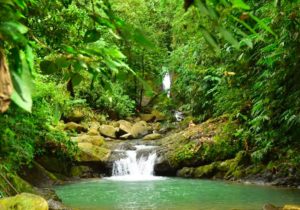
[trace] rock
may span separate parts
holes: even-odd
[[[102,146],[105,142],[104,137],[100,136],[96,136],[84,134],[82,135],[81,135],[77,137],[73,137],[70,139],[74,142],[81,143],[90,143],[96,146]]]
[[[194,168],[189,167],[185,167],[183,168],[179,170],[178,170],[176,175],[179,177],[181,177],[188,178],[193,177],[194,169]]]
[[[283,209],[281,210],[300,210],[300,205],[284,205]]]
[[[110,125],[101,125],[99,129],[101,134],[107,137],[114,138],[116,138],[116,134],[117,130],[116,128]]]
[[[71,165],[71,161],[63,161],[55,156],[50,156],[44,155],[44,156],[37,158],[36,161],[48,171],[49,171],[53,173],[59,174],[67,176],[69,173],[69,172]]]
[[[56,200],[50,199],[48,200],[47,200],[49,208],[49,210],[72,210],[72,209],[65,206],[60,202]]]
[[[119,126],[120,131],[125,132],[123,133],[127,134],[131,133],[132,125],[131,123],[125,120],[120,120],[119,122],[118,120]]]
[[[69,122],[65,124],[64,130],[71,131],[76,131],[78,133],[82,132],[86,132],[88,130],[83,126],[74,122]]]
[[[144,121],[140,121],[136,123],[132,126],[131,133],[134,138],[136,138],[141,137],[147,134],[148,134],[148,127],[146,122]]]
[[[263,210],[278,210],[281,208],[278,208],[271,204],[266,204],[263,206]]]
[[[17,209],[24,210],[47,210],[49,209],[47,201],[43,198],[39,196],[33,194],[27,193],[22,193],[12,197],[8,197],[1,199],[0,200],[0,207],[4,207],[0,209],[14,209],[19,210]]]
[[[96,136],[100,135],[100,134],[97,128],[93,128],[93,127],[89,129],[87,134],[91,136]]]
[[[150,114],[140,114],[140,119],[144,121],[149,122],[154,121],[155,117],[154,115]]]
[[[70,173],[71,177],[75,177],[86,178],[91,177],[91,175],[93,172],[93,170],[88,166],[73,166],[70,171]]]
[[[129,139],[133,138],[132,134],[128,133],[126,134],[125,134],[121,136],[120,135],[120,139],[126,139],[124,140]]]
[[[34,160],[30,167],[26,167],[28,166],[22,168],[19,173],[22,178],[31,184],[36,187],[48,187],[53,185],[59,183],[59,182],[56,176],[50,172],[48,171],[38,163],[35,161]]]
[[[82,111],[78,109],[74,110],[70,113],[65,116],[64,119],[65,122],[74,122],[79,123],[84,119],[84,115]]]
[[[89,162],[98,161],[103,162],[107,161],[111,153],[112,152],[108,149],[93,145],[94,144],[88,143],[79,143],[78,145],[80,152],[79,150],[79,154],[76,158],[77,161],[82,162]]]
[[[193,175],[193,177],[198,178],[209,178],[213,176],[216,171],[216,164],[214,163],[211,164],[203,166],[198,166],[200,167],[195,168]]]
[[[157,110],[151,110],[153,111],[149,114],[140,114],[141,121],[142,120],[147,122],[158,121],[162,121],[166,119],[165,115]]]
[[[152,133],[154,134],[149,134],[144,137],[143,140],[154,140],[162,138],[162,135],[158,133]]]
[[[176,174],[177,169],[172,167],[170,163],[167,158],[163,156],[160,156],[156,159],[154,169],[156,175],[163,176],[175,176]]]

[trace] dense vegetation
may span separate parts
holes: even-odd
[[[97,119],[103,118],[118,119],[149,111],[149,107],[144,107],[145,101],[150,100],[150,104],[170,116],[174,110],[180,110],[187,116],[192,116],[195,122],[200,123],[208,119],[226,115],[236,126],[227,126],[226,130],[239,144],[238,150],[244,150],[250,153],[253,161],[258,163],[282,159],[289,160],[292,165],[299,165],[300,161],[300,71],[300,0],[253,1],[232,0],[228,1],[200,0],[151,0],[98,1],[94,0],[0,0],[0,109],[3,113],[0,117],[0,173],[18,170],[24,164],[29,164],[36,156],[52,151],[62,158],[72,158],[77,148],[68,141],[70,134],[58,128],[59,120],[64,118],[75,107],[80,107]],[[171,99],[161,92],[162,78],[168,71],[172,76]],[[9,97],[13,102],[7,111],[5,107],[9,104]],[[7,73],[8,67],[12,81]],[[12,85],[15,89],[11,95]]]

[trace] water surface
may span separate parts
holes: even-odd
[[[224,210],[260,210],[264,204],[269,203],[279,206],[289,203],[300,204],[300,190],[261,186],[247,185],[217,181],[205,180],[182,179],[176,178],[169,178],[165,179],[160,179],[149,181],[123,181],[104,179],[94,179],[57,187],[56,192],[66,205],[83,210],[115,210],[120,209],[129,210],[144,210],[148,209],[167,210]]]

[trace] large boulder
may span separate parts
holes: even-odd
[[[142,120],[148,122],[157,121],[155,122],[159,121],[162,121],[166,119],[166,116],[162,113],[157,110],[151,110],[153,111],[149,114],[140,114],[141,121]]]
[[[126,134],[130,134],[131,132],[132,127],[132,123],[129,122],[125,120],[119,120],[118,123],[119,123],[119,127],[120,131]]]
[[[144,121],[140,121],[136,123],[132,126],[131,133],[131,135],[135,138],[137,138],[145,136],[147,133],[148,135],[149,129],[146,122]]]
[[[39,196],[32,194],[26,193],[22,193],[12,197],[8,197],[1,199],[0,200],[0,209],[3,210],[15,209],[18,210],[18,209],[23,210],[47,210],[49,209],[47,201],[43,198]]]
[[[74,142],[81,143],[90,143],[96,146],[101,146],[105,143],[104,139],[105,138],[99,135],[98,136],[94,135],[82,134],[84,135],[81,135],[77,137],[73,137],[70,139]]]
[[[99,129],[101,134],[106,137],[115,138],[116,138],[116,132],[118,131],[114,126],[110,125],[101,125]]]
[[[111,153],[112,152],[108,149],[93,145],[94,144],[88,143],[79,143],[78,145],[79,149],[79,153],[76,158],[77,161],[82,162],[94,162],[96,161],[103,162],[107,161]]]
[[[158,133],[151,133],[153,134],[149,134],[144,137],[143,136],[143,140],[154,140],[162,138],[162,135]]]

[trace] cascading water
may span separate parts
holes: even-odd
[[[170,97],[171,80],[171,77],[169,72],[165,74],[163,80],[163,90],[166,91],[167,91],[167,96]]]
[[[125,151],[126,157],[123,158],[114,162],[113,165],[112,175],[109,179],[113,180],[128,181],[138,181],[155,180],[163,178],[154,176],[154,167],[155,161],[157,156],[153,146],[146,146],[142,145],[140,146],[135,146],[136,150],[129,150]]]

